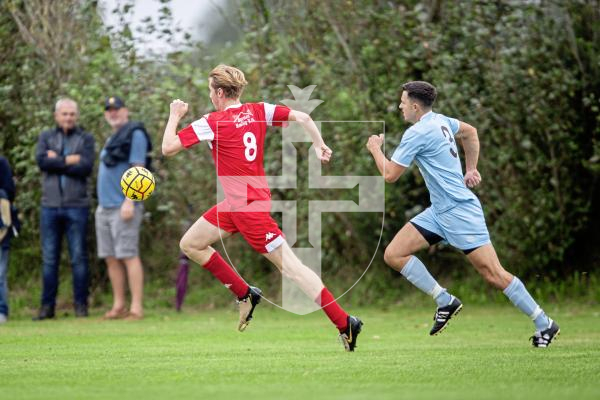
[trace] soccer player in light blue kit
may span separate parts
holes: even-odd
[[[415,217],[400,230],[386,249],[384,259],[389,266],[398,271],[411,283],[434,298],[438,306],[430,334],[437,335],[462,308],[460,300],[441,287],[414,253],[443,240],[464,252],[471,263],[486,281],[503,292],[514,305],[533,320],[536,330],[531,339],[534,347],[547,347],[560,332],[558,325],[546,315],[529,293],[522,282],[503,268],[491,243],[480,202],[470,189],[482,182],[477,167],[479,152],[479,142],[476,128],[468,124],[432,111],[432,107],[437,95],[435,87],[426,82],[414,81],[404,84],[400,106],[405,120],[413,124],[404,134],[390,162],[381,150],[384,139],[383,135],[369,137],[367,147],[374,157],[378,169],[388,183],[395,182],[414,161],[420,170],[430,194],[431,206]],[[461,140],[465,155],[466,172],[463,177],[456,141]]]

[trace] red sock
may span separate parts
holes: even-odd
[[[324,287],[319,297],[316,301],[322,306],[324,311],[330,320],[333,322],[340,332],[344,331],[347,327],[348,314],[338,305],[330,291],[325,287]]]
[[[248,292],[249,287],[246,283],[225,260],[221,257],[219,253],[215,251],[208,261],[203,267],[209,271],[232,292],[239,298],[243,298]]]

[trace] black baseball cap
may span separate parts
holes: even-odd
[[[105,101],[105,110],[111,109],[119,109],[123,107],[125,107],[125,103],[121,98],[116,96],[111,96],[113,97],[107,97]]]

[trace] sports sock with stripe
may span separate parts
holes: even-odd
[[[535,301],[529,293],[520,279],[514,276],[511,282],[503,291],[503,292],[515,306],[532,319],[538,331],[542,331],[548,328],[550,324],[550,320],[544,312]]]
[[[316,299],[316,303],[322,306],[324,311],[328,317],[335,325],[340,332],[344,331],[347,327],[348,314],[338,305],[330,291],[325,287],[324,287],[321,292],[320,296]]]
[[[248,284],[244,281],[226,261],[221,257],[219,253],[215,251],[206,264],[202,266],[211,273],[232,292],[240,299],[247,295],[249,288]]]
[[[400,272],[406,279],[419,289],[433,297],[439,307],[447,306],[452,300],[452,296],[445,290],[447,289],[441,287],[428,271],[423,263],[417,258],[417,257],[412,256],[408,263],[404,266]]]

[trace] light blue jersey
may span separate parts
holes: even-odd
[[[428,235],[427,239],[430,244],[443,240],[460,249],[468,252],[490,242],[489,235],[480,202],[473,192],[468,189],[465,184],[455,138],[459,128],[459,121],[430,111],[405,132],[399,145],[392,156],[392,161],[407,168],[415,160],[430,193],[431,206],[412,219],[411,223],[438,236],[437,239]]]
[[[97,179],[97,192],[99,205],[105,208],[116,208],[120,207],[125,199],[121,189],[120,182],[122,174],[133,165],[145,165],[146,160],[147,144],[146,136],[143,131],[136,129],[133,133],[129,160],[120,162],[117,165],[109,167],[102,160],[106,151],[103,147],[100,156],[100,161]]]
[[[441,213],[455,206],[459,202],[477,198],[465,185],[460,161],[456,144],[454,137],[459,128],[459,120],[429,111],[416,123],[405,132],[399,145],[391,158],[393,162],[408,168],[414,160],[420,170],[430,194],[430,198],[433,208],[437,213]]]

